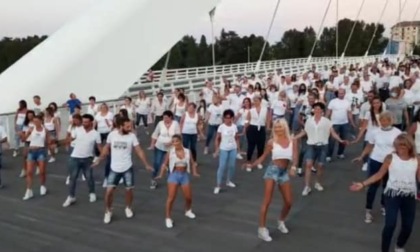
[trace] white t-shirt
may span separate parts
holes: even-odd
[[[274,102],[273,100],[271,107],[273,114],[274,117],[279,116],[284,116],[286,112],[287,107],[287,103],[281,100],[275,100]]]
[[[328,109],[332,111],[331,116],[331,122],[335,125],[340,125],[348,123],[348,112],[351,111],[351,105],[346,99],[342,99],[336,98],[331,100],[328,106]]]
[[[220,105],[217,106],[213,104],[211,104],[207,110],[208,113],[210,113],[209,119],[208,121],[209,125],[220,125],[222,122],[223,111],[223,107]]]
[[[138,98],[135,103],[136,109],[136,113],[141,115],[145,115],[149,114],[150,108],[150,103],[151,105],[150,99],[146,97],[147,98],[143,99]]]
[[[360,86],[363,92],[367,92],[366,93],[372,90],[373,86],[373,84],[371,80],[365,81],[367,80],[364,80],[360,81]]]
[[[133,167],[132,158],[132,151],[133,147],[139,146],[139,142],[136,136],[132,133],[127,134],[123,136],[118,130],[112,132],[108,135],[107,142],[110,146],[111,152],[110,150],[111,160],[111,170],[118,173],[122,173],[128,170]]]
[[[235,93],[236,94],[231,94],[228,96],[229,104],[230,102],[230,107],[236,114],[242,106],[243,102],[243,101],[246,97],[244,95],[240,94],[239,95]]]
[[[241,108],[238,112],[238,116],[239,116],[237,120],[236,124],[240,126],[244,126],[245,124],[246,119],[247,121],[248,112],[249,114],[249,109],[247,109]]]
[[[82,127],[77,127],[76,129],[71,132],[71,136],[74,140],[74,148],[71,154],[72,159],[73,158],[86,158],[93,157],[94,154],[95,144],[101,144],[101,140],[100,135],[96,130],[91,130],[88,132]]]
[[[393,143],[397,136],[401,134],[400,130],[394,127],[392,129],[387,131],[383,130],[380,128],[376,129],[372,134],[372,138],[369,141],[369,143],[374,145],[373,149],[370,155],[370,158],[381,163],[383,163],[384,160],[386,156],[394,151],[394,147]]]
[[[96,104],[95,104],[92,106],[89,104],[87,108],[87,114],[89,114],[93,116],[94,116],[98,113],[99,109],[99,106]]]
[[[358,108],[357,107],[361,105],[363,103],[364,99],[363,93],[362,92],[352,93],[354,92],[350,92],[346,94],[345,97],[352,106],[353,104],[354,108],[352,109],[352,113],[353,115],[357,115],[360,113],[360,109]]]
[[[218,128],[217,132],[221,134],[221,137],[220,150],[223,150],[228,151],[233,150],[237,148],[236,140],[235,137],[238,132],[237,126],[233,124],[229,126],[225,124],[221,124]]]
[[[101,113],[99,113],[95,116],[95,120],[97,123],[97,131],[102,134],[107,133],[108,133],[111,131],[113,123],[113,114],[110,112],[109,112],[104,116],[102,116]]]
[[[379,125],[374,125],[372,121],[371,114],[369,110],[362,119],[367,120],[367,125],[365,137],[365,141],[369,141],[371,140],[373,136],[373,132],[378,129],[380,129],[379,120],[379,114],[376,114],[376,120],[378,124]]]

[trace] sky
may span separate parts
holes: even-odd
[[[87,8],[103,0],[0,0],[0,37],[19,37],[31,35],[48,35],[54,32],[67,22],[81,15]],[[222,0],[217,7],[214,26],[216,35],[220,33],[220,29],[233,30],[240,35],[248,35],[252,33],[265,36],[267,32],[269,25],[277,0]],[[318,31],[324,13],[329,0],[282,0],[269,38],[269,42],[280,41],[283,31],[294,28],[302,29],[306,26],[312,26]],[[367,0],[359,18],[369,22],[377,22],[386,0]],[[339,0],[339,18],[346,18],[355,19],[359,8],[363,0]],[[399,0],[390,0],[382,22],[389,28],[398,21]],[[187,33],[198,37],[202,34],[211,37],[211,26],[208,15],[204,15],[201,20],[197,22],[196,27]],[[420,0],[401,0],[401,2],[408,1],[402,15],[402,21],[412,21]],[[325,24],[329,26],[334,25],[336,18],[336,0],[334,0],[327,16]],[[420,12],[415,19],[420,21]]]

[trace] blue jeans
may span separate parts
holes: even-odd
[[[326,91],[324,96],[325,98],[326,104],[328,105],[331,100],[335,98],[336,98],[335,92],[330,91]]]
[[[240,136],[239,141],[239,149],[242,150],[243,146],[244,148],[246,138],[246,134],[244,134]],[[237,125],[238,133],[238,134],[242,134],[244,129],[244,125]]]
[[[206,142],[205,145],[205,147],[209,147],[210,143],[217,133],[217,132],[219,125],[208,125]]]
[[[382,252],[390,252],[390,245],[394,231],[396,227],[399,211],[401,214],[401,230],[399,235],[397,239],[397,248],[404,248],[411,234],[414,222],[416,210],[416,202],[414,197],[401,197],[403,196],[390,197],[386,196],[385,201],[386,212],[385,221],[385,225],[383,229],[382,236]]]
[[[196,152],[197,138],[197,134],[182,134],[183,144],[184,148],[186,148],[190,149],[193,160],[196,161],[197,151]]]
[[[348,122],[347,124],[335,125],[333,125],[333,128],[338,135],[339,135],[342,140],[344,140],[348,139],[349,132],[350,128]],[[336,142],[336,140],[332,137],[330,136],[327,156],[332,158],[334,150]],[[339,143],[337,155],[341,155],[343,154],[345,149],[345,145],[340,143]]]
[[[124,183],[124,184],[127,189],[131,189],[134,188],[134,170],[131,166],[131,168],[127,170],[124,172],[116,172],[112,170],[110,172],[107,181],[107,187],[117,187],[117,186],[122,178]]]
[[[69,164],[70,178],[69,192],[69,196],[74,197],[75,197],[76,190],[77,178],[79,177],[79,173],[81,172],[85,175],[89,191],[89,193],[95,193],[95,184],[93,176],[93,171],[91,167],[93,159],[91,158],[70,158]]]
[[[144,126],[147,127],[148,127],[148,115],[140,114],[137,113],[136,116],[136,126],[140,125],[141,120],[142,121]]]
[[[176,116],[175,114],[174,118],[176,122],[177,121],[179,124],[181,120],[181,116]]]
[[[232,150],[220,150],[219,157],[219,164],[217,172],[217,186],[221,186],[224,174],[227,169],[227,181],[231,181],[234,175],[235,171],[236,162],[237,150],[236,149]]]
[[[382,180],[370,185],[367,191],[366,205],[366,209],[371,210],[373,206],[373,203],[375,199],[377,191],[381,184],[382,183],[383,188],[385,188],[388,178],[388,174],[386,174]],[[372,159],[369,159],[368,164],[368,177],[372,176],[379,171],[382,165],[382,163]],[[385,205],[384,200],[384,196],[382,192],[381,195],[381,205],[383,206]]]
[[[162,165],[164,160],[167,153],[168,152],[159,149],[155,147],[154,150],[154,159],[153,166],[154,170],[152,173],[152,179],[153,179],[159,175],[160,169]]]

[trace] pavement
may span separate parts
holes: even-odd
[[[236,176],[234,181],[238,187],[233,189],[225,189],[218,195],[213,194],[216,176],[217,162],[211,155],[203,155],[203,142],[200,142],[198,156],[200,178],[193,178],[193,209],[197,217],[194,221],[184,217],[182,192],[179,192],[173,211],[174,228],[169,230],[164,225],[164,210],[166,198],[166,189],[165,180],[161,181],[161,185],[155,192],[149,189],[150,176],[135,156],[136,180],[134,207],[135,215],[133,219],[126,219],[124,213],[124,191],[121,186],[115,195],[113,220],[109,225],[103,224],[104,204],[103,199],[104,191],[102,187],[103,167],[95,168],[95,176],[98,199],[97,203],[89,203],[88,198],[87,185],[82,180],[78,183],[76,204],[68,208],[63,208],[62,204],[66,198],[68,190],[65,184],[68,155],[61,150],[55,163],[48,165],[47,186],[49,190],[47,196],[39,197],[39,180],[35,179],[34,198],[26,202],[22,200],[25,189],[24,179],[18,178],[22,162],[22,156],[13,158],[10,152],[3,153],[3,180],[6,188],[0,190],[0,252],[114,252],[119,250],[126,252],[136,251],[171,252],[204,252],[208,251],[229,252],[267,251],[298,252],[312,251],[319,252],[367,252],[380,251],[381,232],[383,225],[383,218],[380,214],[379,193],[375,204],[373,224],[364,224],[364,212],[365,192],[353,193],[348,188],[352,181],[359,181],[366,176],[360,169],[361,165],[353,164],[349,161],[359,153],[361,146],[352,146],[346,151],[347,158],[343,160],[334,159],[326,168],[324,192],[313,191],[309,196],[302,198],[303,178],[292,178],[294,202],[287,224],[290,234],[282,234],[275,228],[282,204],[281,195],[276,190],[268,215],[268,227],[273,238],[273,242],[267,243],[257,238],[258,216],[263,194],[263,171],[258,169],[249,174],[239,168],[242,161],[238,161]],[[408,252],[420,251],[420,222],[417,220],[410,240],[406,248]],[[142,146],[148,146],[148,137],[142,136]],[[145,150],[151,164],[152,152]],[[420,205],[416,211],[420,215]]]

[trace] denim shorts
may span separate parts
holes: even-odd
[[[190,182],[190,180],[189,173],[180,171],[173,171],[173,172],[169,174],[167,181],[169,183],[171,183],[183,186],[189,184]]]
[[[328,149],[328,145],[307,145],[306,147],[305,156],[304,156],[306,161],[312,161],[315,165],[315,163],[319,165],[324,165],[326,162],[327,153]]]
[[[56,140],[57,138],[57,132],[54,130],[50,131],[48,131],[49,137],[50,135],[51,140]]]
[[[273,180],[280,185],[285,183],[289,181],[290,180],[289,177],[288,172],[286,168],[282,168],[272,164],[270,165],[268,165],[264,174],[263,178],[267,180],[268,179]]]
[[[123,179],[124,184],[127,189],[135,188],[134,187],[134,170],[131,166],[131,168],[124,172],[118,173],[120,172],[116,172],[111,169],[107,179],[107,183],[108,187],[117,187],[117,186],[122,178]]]
[[[29,149],[28,151],[27,160],[29,161],[36,162],[45,161],[47,157],[47,152],[45,148],[40,148],[36,149]]]

